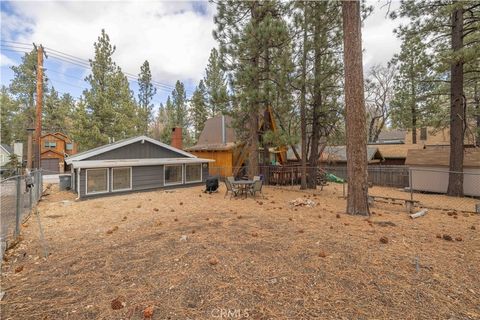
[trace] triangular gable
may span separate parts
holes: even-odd
[[[53,153],[59,155],[63,157],[65,157],[65,154],[57,151],[55,150],[47,150],[41,153],[41,155],[43,155],[49,153]]]
[[[118,149],[138,142],[145,141],[165,149],[169,150],[178,154],[185,157],[192,158],[196,158],[196,156],[179,149],[173,147],[151,138],[144,136],[140,136],[138,137],[130,138],[96,148],[80,153],[71,156],[66,160],[68,165],[69,164],[74,161],[77,161],[87,159]]]

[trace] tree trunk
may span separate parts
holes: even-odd
[[[300,98],[300,107],[301,129],[301,185],[300,189],[307,189],[307,174],[306,170],[307,162],[307,136],[306,132],[307,128],[306,117],[306,75],[307,53],[307,13],[306,2],[303,2],[304,10],[303,43],[302,71],[302,80]]]
[[[447,194],[451,196],[463,196],[463,169],[464,147],[464,121],[465,117],[464,106],[463,83],[463,61],[457,58],[451,65],[451,82],[450,80],[451,92],[450,135],[450,170]],[[457,2],[457,7],[452,14],[452,49],[454,54],[463,48],[463,8],[459,7]]]
[[[412,101],[411,104],[411,120],[412,140],[412,144],[416,144],[417,142],[417,124],[416,103],[416,94],[415,85],[413,82],[413,76],[412,74],[411,85],[411,97]]]
[[[478,82],[475,83],[474,92],[474,101],[476,113],[476,128],[475,145],[480,148],[480,95],[478,87]]]
[[[366,135],[366,116],[364,96],[364,87],[362,57],[361,22],[360,15],[360,2],[358,1],[342,1],[344,44],[345,88],[346,122],[346,139],[348,192],[347,199],[347,213],[357,215],[369,215],[368,200],[367,160]]]
[[[258,127],[258,113],[261,107],[261,103],[258,101],[258,97],[256,95],[254,101],[252,101],[252,105],[249,109],[249,142],[248,149],[249,147],[248,166],[248,177],[253,180],[253,176],[258,175],[258,150],[259,146]],[[256,49],[251,60],[252,70],[256,70],[256,73],[253,79],[253,88],[260,89],[260,83],[258,71],[259,67],[260,56],[261,50]],[[259,18],[258,16],[257,7],[258,3],[255,1],[251,1],[251,6],[252,24],[257,27]]]

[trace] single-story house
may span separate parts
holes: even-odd
[[[123,193],[159,188],[169,188],[204,183],[208,175],[209,165],[213,160],[199,158],[182,150],[178,149],[146,136],[138,136],[95,148],[66,158],[66,163],[71,166],[72,183],[71,187],[78,195],[78,199],[82,199],[95,196]]]
[[[0,167],[5,167],[10,161],[10,157],[13,152],[14,154],[14,151],[12,147],[6,144],[0,144]]]
[[[440,193],[447,193],[449,174],[449,162],[450,150],[448,147],[436,148],[432,147],[424,149],[412,149],[408,151],[406,162],[411,171],[412,186],[413,190]],[[480,197],[480,151],[476,148],[466,148],[464,156],[464,186],[464,194],[470,196]]]

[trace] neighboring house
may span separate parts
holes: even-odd
[[[390,130],[385,130],[380,133],[376,142],[373,143],[377,144],[400,144],[405,143],[405,138],[407,131],[405,130],[397,129],[394,129]]]
[[[417,129],[416,132],[417,144],[428,147],[429,146],[450,146],[450,128],[444,128],[422,127]],[[465,133],[464,144],[466,146],[473,146],[475,143],[475,135],[471,132],[467,130]],[[412,131],[410,130],[406,132],[405,140],[405,144],[412,145]]]
[[[412,187],[414,190],[440,193],[446,193],[448,186],[449,154],[449,148],[430,147],[430,148],[414,150],[414,149],[408,151],[406,163],[411,171],[412,181]],[[464,165],[464,195],[480,197],[480,149],[468,148],[465,151],[463,167]]]
[[[62,133],[56,132],[58,133],[50,133],[44,134],[41,138],[41,168],[49,173],[62,173],[66,171],[65,165],[65,161],[66,157],[73,155],[77,153],[77,144],[72,141],[69,137]]]
[[[145,136],[139,136],[106,145],[83,152],[67,158],[66,163],[71,166],[72,178],[72,189],[78,194],[78,198],[82,199],[94,196],[108,195],[160,188],[169,188],[203,183],[207,179],[210,159],[203,159],[186,152]]]
[[[10,156],[14,151],[12,147],[6,144],[1,144],[0,147],[0,167],[5,167],[10,161]]]
[[[327,146],[323,151],[320,157],[320,161],[321,165],[326,166],[346,166],[347,161],[346,150],[346,146]],[[385,160],[382,154],[376,146],[367,146],[367,160],[369,165],[374,164],[378,164]]]
[[[438,129],[431,127],[425,127],[416,129],[417,135],[417,144],[412,144],[412,131],[398,130],[393,130],[383,131],[379,136],[377,142],[368,144],[378,148],[386,160],[380,164],[385,165],[405,165],[408,151],[412,149],[422,149],[434,147],[450,147],[450,132],[449,128]],[[475,136],[466,131],[464,145],[467,146],[473,146],[475,142]]]

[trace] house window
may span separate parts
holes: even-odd
[[[133,170],[129,167],[127,168],[113,168],[112,171],[113,180],[112,183],[112,190],[115,191],[130,190],[132,189],[131,170]]]
[[[202,171],[201,164],[186,164],[185,167],[185,179],[187,183],[200,182],[202,181]]]
[[[427,140],[427,129],[428,128],[424,127],[420,129],[420,140]]]
[[[103,193],[108,192],[108,168],[103,168],[101,169],[86,169],[86,194],[90,194]]]
[[[45,140],[44,146],[47,148],[55,148],[56,146],[56,142],[46,141]]]
[[[183,165],[179,164],[181,165],[166,165],[164,168],[165,185],[169,185],[182,184],[183,182]]]
[[[66,150],[69,151],[73,150],[73,144],[71,143],[67,143],[66,146]]]

